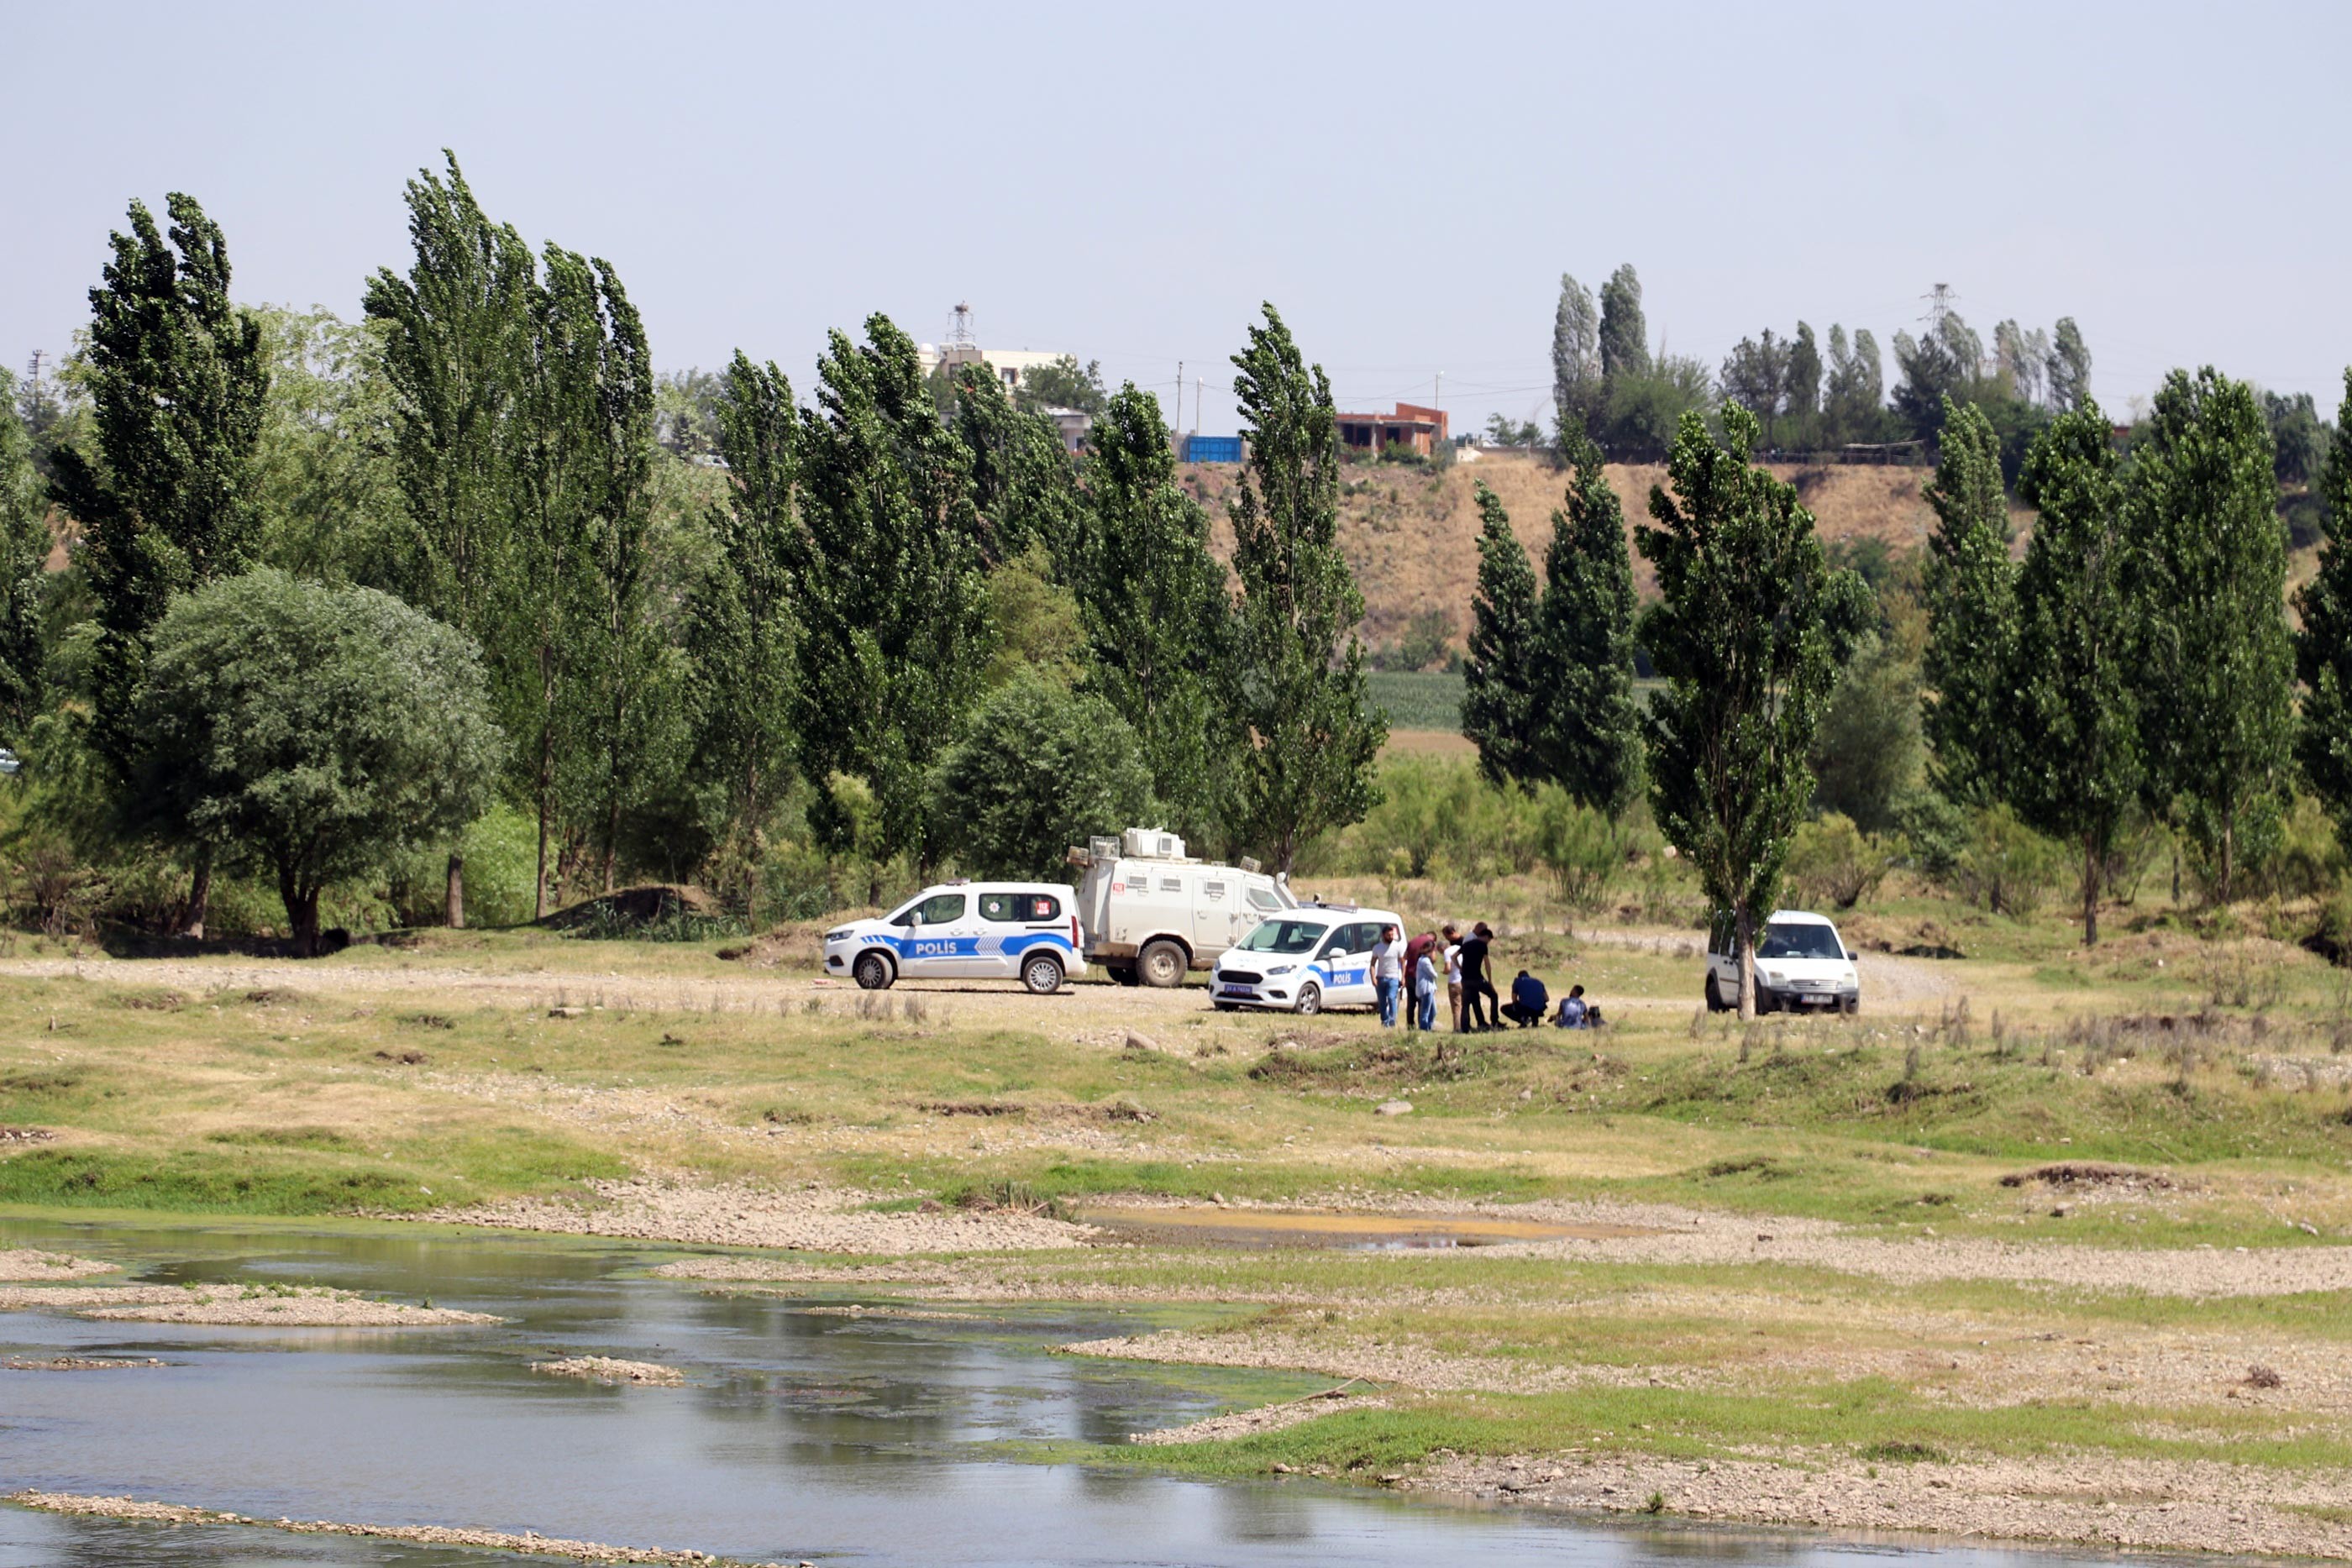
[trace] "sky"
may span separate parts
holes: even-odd
[[[1639,270],[1652,341],[1712,363],[1763,327],[1916,329],[1937,282],[1989,342],[1995,321],[2077,319],[2094,353],[2095,394],[2120,416],[2172,367],[2204,365],[2336,408],[2352,351],[2352,209],[2340,154],[2352,140],[2352,8],[2337,4],[1624,5],[845,5],[648,4],[0,4],[18,95],[0,238],[0,363],[68,349],[129,201],[194,193],[226,232],[238,298],[357,313],[365,277],[408,262],[403,183],[452,149],[493,217],[616,266],[665,369],[721,366],[737,348],[782,366],[805,398],[826,335],[883,311],[920,341],[940,340],[966,300],[982,346],[1066,350],[1156,392],[1187,429],[1234,431],[1231,356],[1267,300],[1353,409],[1440,397],[1457,428],[1549,411],[1550,319],[1563,271],[1595,287],[1622,262]]]

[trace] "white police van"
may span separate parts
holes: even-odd
[[[906,978],[1019,978],[1034,994],[1052,994],[1067,977],[1085,968],[1074,889],[1063,884],[959,881],[932,886],[884,916],[859,920],[825,933],[824,967],[829,975],[849,975],[865,989],[882,989]]]
[[[1220,1011],[1249,1007],[1281,1009],[1309,1015],[1329,1007],[1378,1005],[1371,953],[1385,927],[1404,928],[1395,914],[1345,905],[1309,904],[1267,915],[1220,957],[1211,975],[1211,1000]]]

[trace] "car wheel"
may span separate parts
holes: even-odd
[[[1063,967],[1058,960],[1049,956],[1040,955],[1027,959],[1023,966],[1022,977],[1026,988],[1035,995],[1051,995],[1061,988],[1064,977]]]
[[[1705,988],[1705,1003],[1708,1011],[1719,1013],[1727,1010],[1729,1006],[1721,997],[1717,978],[1711,971],[1706,977]]]
[[[1155,940],[1143,946],[1139,956],[1138,972],[1144,984],[1160,988],[1174,988],[1181,984],[1189,965],[1188,956],[1178,944],[1165,940]]]
[[[1312,1016],[1320,1013],[1321,1000],[1319,987],[1310,982],[1302,987],[1295,1001],[1293,1010],[1299,1015]]]
[[[1841,998],[1839,1004],[1840,1011],[1846,1016],[1852,1016],[1858,1013],[1859,998],[1856,997]]]
[[[1226,1001],[1217,1001],[1213,1004],[1215,1010],[1225,1012],[1238,1011],[1239,1004]]]
[[[1139,984],[1139,977],[1135,965],[1106,965],[1106,972],[1113,982],[1123,987],[1132,987]]]
[[[877,952],[869,951],[859,956],[853,967],[853,974],[857,985],[865,990],[887,989],[893,984],[896,977],[895,969],[887,957]]]

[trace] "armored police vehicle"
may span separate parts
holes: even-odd
[[[1017,978],[1034,994],[1051,994],[1085,967],[1074,890],[1064,884],[956,881],[928,888],[887,915],[851,922],[825,933],[824,967],[827,975],[852,977],[866,990],[887,988],[900,978]]]
[[[1118,837],[1098,836],[1069,852],[1070,862],[1083,869],[1077,900],[1087,956],[1123,985],[1179,986],[1190,968],[1206,967],[1264,918],[1297,905],[1284,878],[1264,874],[1255,861],[1244,860],[1239,866],[1207,863],[1187,856],[1181,837],[1154,830],[1130,828]]]
[[[1404,928],[1394,913],[1340,904],[1309,904],[1267,916],[1217,961],[1211,977],[1211,997],[1215,1009],[1269,1008],[1312,1015],[1328,1007],[1378,1005],[1371,955],[1384,927]]]

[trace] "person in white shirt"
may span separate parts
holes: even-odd
[[[1399,997],[1402,983],[1404,945],[1399,928],[1390,925],[1382,927],[1380,939],[1373,949],[1373,972],[1379,1001],[1382,1027],[1393,1027],[1396,1022]]]
[[[1455,1033],[1463,1030],[1462,1003],[1462,968],[1459,931],[1456,925],[1449,923],[1443,929],[1446,989],[1452,1026]]]

